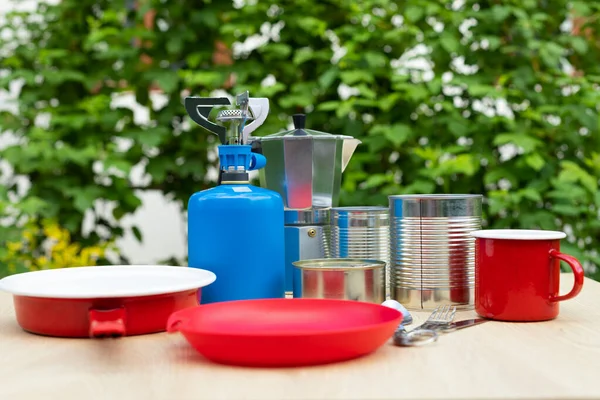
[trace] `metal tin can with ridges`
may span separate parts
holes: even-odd
[[[331,258],[346,258],[380,260],[386,263],[382,276],[382,292],[387,299],[389,292],[390,238],[390,224],[389,211],[388,207],[366,206],[356,207],[337,207],[331,209]]]
[[[460,309],[472,309],[474,305],[474,239],[469,234],[473,231],[481,229],[482,213],[482,195],[460,194],[439,194],[437,195],[401,195],[389,196],[390,216],[390,296],[409,309],[431,310],[440,305],[453,305]]]

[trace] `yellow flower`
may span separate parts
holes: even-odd
[[[37,258],[36,257],[35,264],[39,269],[44,269],[48,267],[49,263],[49,259],[45,256],[42,256]]]
[[[23,243],[21,242],[8,242],[7,241],[6,246],[9,252],[14,253],[12,254],[16,253],[23,248]]]
[[[28,242],[32,242],[34,239],[34,235],[35,231],[32,229],[27,229],[23,232],[23,236]]]
[[[9,274],[16,273],[18,268],[24,268],[29,270],[50,269],[83,266],[96,266],[98,258],[104,257],[107,251],[114,248],[114,242],[102,242],[90,247],[82,247],[80,243],[72,242],[69,231],[59,226],[56,222],[46,220],[41,223],[43,229],[38,228],[39,221],[31,221],[22,232],[23,240],[19,242],[7,242],[5,257],[0,257],[0,263],[7,265]]]
[[[60,242],[70,242],[70,235],[67,229],[61,229],[57,224],[53,223],[44,223],[44,227],[43,230],[46,237],[54,239]]]

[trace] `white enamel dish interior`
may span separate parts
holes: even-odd
[[[216,275],[210,271],[188,267],[153,265],[120,265],[110,266],[76,267],[28,272],[9,276],[0,280],[0,289],[15,295],[49,298],[100,298],[133,297],[166,294],[196,289],[209,285],[216,280]]]

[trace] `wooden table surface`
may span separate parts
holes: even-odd
[[[206,361],[192,349],[181,335],[164,333],[112,340],[64,339],[39,336],[23,332],[15,322],[11,295],[0,293],[0,399],[89,400],[97,399],[158,400],[269,399],[402,399],[406,398],[439,399],[496,398],[600,398],[600,284],[587,278],[580,296],[562,303],[560,316],[553,321],[537,323],[512,323],[490,322],[441,336],[437,343],[421,347],[395,347],[390,342],[371,355],[351,361],[323,366],[292,369],[258,369],[223,366]],[[571,287],[572,279],[569,274],[562,274],[562,293]],[[423,321],[430,313],[414,312],[415,324]],[[457,320],[475,316],[473,311],[457,313]]]

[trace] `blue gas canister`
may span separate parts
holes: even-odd
[[[240,109],[219,111],[216,120],[230,127],[218,125],[208,120],[208,116],[214,106],[231,104],[227,98],[211,98],[189,97],[185,98],[185,107],[192,120],[220,137],[221,144],[218,148],[220,168],[219,186],[192,194],[188,204],[188,267],[205,269],[214,272],[217,277],[216,281],[202,290],[201,304],[235,300],[270,298],[284,298],[285,266],[284,209],[282,198],[277,192],[251,185],[248,171],[261,169],[266,163],[264,156],[252,152],[250,145],[245,144],[249,133],[264,121],[268,112],[268,100],[249,98],[246,92],[236,98]]]

